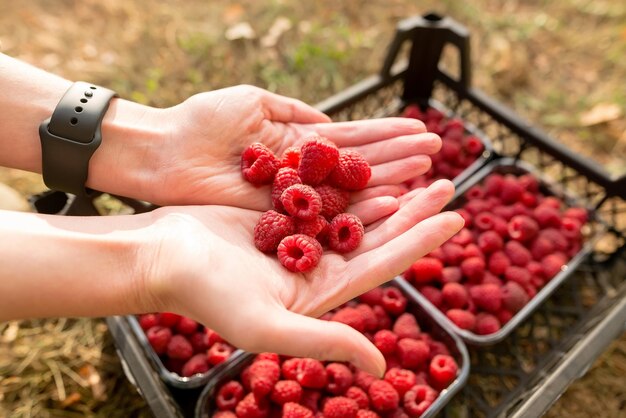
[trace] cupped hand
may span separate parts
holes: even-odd
[[[276,256],[262,253],[253,244],[252,231],[261,214],[257,211],[225,206],[194,206],[162,208],[152,214],[156,219],[155,250],[148,259],[147,277],[158,309],[177,312],[191,317],[216,330],[234,345],[251,352],[270,351],[288,355],[312,357],[324,360],[349,361],[366,371],[380,376],[385,368],[384,358],[371,342],[362,334],[342,323],[319,320],[315,318],[366,291],[391,279],[406,269],[412,262],[440,245],[462,227],[463,219],[454,212],[439,213],[452,196],[454,188],[449,181],[438,181],[426,189],[411,192],[411,196],[403,199],[401,208],[382,222],[370,225],[359,248],[345,255],[326,251],[317,267],[306,273],[292,273],[281,266]],[[373,207],[368,212],[378,212]]]
[[[437,152],[441,145],[440,137],[426,132],[423,124],[415,119],[391,118],[331,124],[327,116],[300,101],[274,94],[253,86],[237,86],[196,95],[177,106],[161,110],[156,122],[157,128],[168,133],[157,143],[152,145],[152,155],[145,161],[154,167],[153,176],[146,176],[148,196],[142,198],[160,204],[219,204],[257,210],[271,209],[269,186],[257,187],[243,180],[240,169],[241,153],[251,143],[262,142],[279,156],[287,147],[300,145],[307,136],[317,135],[326,137],[342,148],[352,148],[363,154],[372,167],[372,175],[367,189],[354,195],[353,201],[384,195],[396,196],[402,193],[402,182],[428,171],[431,163],[428,155]]]

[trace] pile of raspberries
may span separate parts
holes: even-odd
[[[364,228],[358,216],[345,212],[348,206],[351,192],[365,188],[371,176],[370,166],[360,153],[350,150],[339,150],[335,144],[322,137],[313,137],[306,140],[300,148],[295,147],[287,148],[279,159],[271,150],[261,143],[250,144],[243,152],[241,158],[242,177],[256,185],[271,184],[271,198],[274,209],[263,214],[254,229],[254,244],[261,252],[276,253],[282,265],[292,272],[304,272],[313,269],[320,261],[323,251],[323,245],[336,252],[345,253],[355,250],[359,245],[364,235]]]
[[[294,418],[336,418],[419,417],[428,409],[438,396],[440,391],[446,388],[457,378],[458,366],[445,345],[421,330],[413,314],[406,312],[407,299],[397,287],[380,287],[372,290],[340,308],[324,315],[322,319],[345,323],[368,336],[385,356],[388,368],[382,380],[346,364],[334,362],[324,363],[314,359],[285,357],[272,353],[264,353],[257,355],[252,364],[245,368],[236,379],[224,382],[215,393],[212,418],[269,418],[273,417]]]
[[[416,105],[409,105],[404,110],[401,116],[421,120],[425,123],[427,131],[442,136],[442,148],[437,154],[431,155],[432,165],[428,172],[409,181],[408,185],[410,189],[427,186],[439,179],[452,179],[458,176],[482,154],[484,146],[481,140],[477,137],[466,133],[463,120],[447,118],[440,110],[430,107],[423,111]]]
[[[181,376],[188,377],[198,373],[204,373],[227,360],[235,349],[220,337],[216,332],[199,324],[192,319],[171,312],[142,314],[138,318],[139,324],[144,331],[151,346],[161,359],[168,370]]]
[[[465,219],[465,227],[445,244],[413,264],[403,275],[432,303],[460,328],[482,336],[495,333],[532,299],[543,286],[554,277],[571,258],[580,251],[582,244],[581,228],[587,221],[587,210],[576,207],[566,208],[558,197],[544,195],[536,178],[530,174],[519,175],[491,173],[481,184],[472,187],[461,197],[465,203],[456,211]]]

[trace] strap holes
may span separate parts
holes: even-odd
[[[70,124],[72,125],[76,125],[78,123],[78,119],[75,117],[74,117],[70,119]]]
[[[84,109],[80,106],[76,106],[78,107],[75,107],[75,112],[77,113],[81,113],[83,110]]]
[[[86,103],[89,101],[85,98],[81,98],[80,101],[82,103]]]

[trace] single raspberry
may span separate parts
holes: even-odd
[[[581,236],[581,223],[577,219],[571,218],[565,218],[562,220],[561,231],[564,237],[570,240],[576,241],[580,240]]]
[[[264,252],[271,252],[276,251],[281,241],[286,237],[294,234],[295,230],[294,220],[290,217],[279,213],[275,211],[271,210],[264,213],[260,218],[254,229],[254,242],[257,249]]]
[[[368,391],[372,383],[378,379],[376,377],[366,372],[357,369],[354,376],[354,381],[355,385],[365,391]]]
[[[376,380],[369,386],[368,392],[373,409],[380,412],[391,411],[397,408],[399,404],[399,394],[390,383],[384,380]]]
[[[502,250],[494,253],[489,257],[488,266],[489,272],[497,276],[502,275],[510,265],[510,261],[506,254]]]
[[[476,244],[470,243],[465,247],[463,251],[463,255],[464,259],[473,258],[471,257],[476,257],[480,258],[484,260],[485,256],[478,246]]]
[[[383,291],[383,287],[376,287],[359,296],[358,298],[360,302],[370,305],[370,306],[379,305],[382,303]]]
[[[420,337],[421,331],[414,315],[408,312],[400,315],[396,320],[393,326],[393,331],[400,339],[405,338],[411,338],[416,339]]]
[[[563,212],[563,218],[570,218],[578,220],[581,225],[585,224],[588,220],[588,214],[587,210],[581,207],[573,207],[569,208]]]
[[[429,369],[430,376],[436,388],[443,389],[455,380],[458,371],[458,367],[453,357],[445,355],[439,355],[434,357],[431,361]]]
[[[167,349],[169,343],[172,338],[172,333],[170,329],[165,327],[159,326],[154,326],[146,332],[146,335],[149,343],[157,355],[161,355],[166,353]]]
[[[531,192],[525,191],[522,195],[521,199],[520,200],[523,205],[529,208],[533,208],[536,207],[538,202],[537,195]]]
[[[257,400],[261,399],[272,392],[274,386],[278,381],[280,377],[280,367],[276,362],[269,360],[262,360],[252,363],[249,371],[250,377],[250,386],[254,395]]]
[[[524,289],[531,299],[537,294],[537,289],[531,284],[529,284],[525,286]]]
[[[302,388],[298,382],[291,380],[281,380],[276,383],[273,388],[271,392],[270,399],[277,404],[281,405],[285,404],[289,402],[293,402],[298,403],[302,395]]]
[[[494,219],[495,215],[492,213],[487,211],[483,211],[475,215],[474,221],[474,225],[477,230],[482,231],[486,231],[493,230],[494,226]]]
[[[356,418],[380,418],[380,416],[375,412],[370,410],[364,409],[359,409],[357,413]]]
[[[360,219],[355,215],[348,213],[342,213],[333,218],[329,226],[329,237],[328,235],[330,249],[340,253],[346,253],[355,250],[362,241],[364,233],[364,228]]]
[[[281,373],[283,378],[289,380],[296,380],[297,378],[298,365],[301,359],[299,358],[291,358],[284,361],[281,366]]]
[[[412,118],[422,120],[426,119],[425,118],[425,116],[417,105],[413,104],[411,104],[405,108],[402,114],[402,117],[408,118]]]
[[[335,144],[322,137],[314,137],[309,139],[302,145],[300,163],[298,170],[299,176],[305,184],[316,185],[322,182],[335,167],[339,159],[339,151]]]
[[[404,394],[416,384],[416,378],[415,374],[411,371],[406,369],[392,368],[385,373],[384,380],[390,383],[398,393],[401,399],[404,395]]]
[[[326,387],[327,375],[324,366],[320,361],[309,358],[301,358],[298,364],[296,379],[301,386],[305,388],[320,389]]]
[[[426,110],[426,119],[429,121],[439,122],[443,120],[445,118],[445,114],[441,111],[437,109],[432,107],[428,107]]]
[[[282,412],[282,418],[314,418],[314,413],[309,409],[301,405],[296,402],[288,402],[283,405]]]
[[[270,409],[270,403],[265,399],[257,400],[253,393],[249,393],[238,403],[235,410],[238,418],[264,418],[268,417]]]
[[[500,323],[494,315],[486,313],[480,313],[476,315],[476,320],[475,333],[479,335],[486,335],[491,334],[497,332],[501,328]]]
[[[298,175],[296,170],[292,168],[281,168],[275,176],[271,191],[271,196],[273,207],[280,212],[285,211],[281,200],[281,197],[284,191],[291,186],[302,183],[302,182]]]
[[[461,264],[461,269],[463,274],[469,281],[474,282],[479,282],[482,278],[485,272],[486,267],[485,262],[482,258],[478,257],[471,257],[464,260]]]
[[[198,373],[204,373],[209,370],[209,366],[206,355],[201,353],[194,355],[183,365],[182,370],[182,376],[188,377]]]
[[[315,413],[318,412],[318,407],[319,401],[321,397],[321,392],[317,390],[310,390],[304,389],[302,395],[300,402],[301,405],[304,406]]]
[[[241,159],[241,167],[244,178],[248,181],[254,184],[268,184],[272,182],[280,164],[279,160],[269,148],[260,143],[255,143],[250,145],[243,151]]]
[[[525,174],[518,177],[518,181],[523,188],[528,191],[536,194],[539,190],[539,183],[537,179],[531,174]]]
[[[458,327],[470,331],[474,329],[476,321],[474,314],[466,310],[458,309],[451,309],[446,312],[446,316]]]
[[[219,411],[215,412],[212,416],[212,418],[237,418],[237,416],[234,412],[229,410],[224,410],[226,411]]]
[[[561,208],[562,203],[560,199],[554,196],[546,196],[542,198],[541,204],[544,205],[560,210]]]
[[[140,326],[144,331],[145,332],[151,328],[152,328],[159,325],[159,318],[157,314],[150,313],[148,314],[140,315],[138,319]]]
[[[315,238],[302,234],[288,235],[280,241],[277,251],[278,258],[282,265],[292,272],[303,272],[308,271],[317,266],[322,256],[323,250],[320,244]]]
[[[353,382],[353,375],[349,368],[343,364],[339,363],[331,363],[326,366],[327,381],[326,390],[334,395],[343,395],[352,384]]]
[[[313,220],[319,215],[322,205],[321,199],[317,192],[310,186],[302,184],[294,184],[294,185],[287,187],[283,192],[280,198],[282,204],[285,210],[291,215],[298,219],[305,220]]]
[[[526,268],[531,275],[531,282],[533,282],[537,281],[537,279],[541,280],[542,285],[543,284],[544,274],[543,266],[539,262],[535,261],[530,261],[526,267]]]
[[[428,257],[423,257],[412,264],[405,274],[406,279],[416,284],[426,284],[431,282],[431,281],[440,279],[442,274],[443,266],[442,262],[436,258]]]
[[[478,137],[474,136],[468,136],[463,138],[462,144],[465,151],[471,156],[477,156],[483,152],[484,146],[482,142]]]
[[[558,209],[547,205],[542,204],[533,209],[533,216],[538,223],[541,228],[545,228],[550,227],[559,228],[561,225],[561,215]]]
[[[344,190],[361,190],[366,186],[371,176],[371,170],[369,165],[363,156],[358,152],[351,150],[340,151],[337,164],[328,176],[328,180],[331,185]]]
[[[314,188],[322,200],[322,208],[320,214],[326,218],[329,221],[341,213],[345,212],[348,207],[350,198],[349,192],[335,188],[329,185],[323,184]]]
[[[221,342],[225,342],[217,332],[209,328],[205,328],[205,330],[204,330],[207,340],[206,339],[207,344],[209,347],[216,343]]]
[[[460,267],[454,266],[443,267],[442,274],[442,283],[460,282],[462,279],[462,271]]]
[[[369,409],[369,398],[367,394],[364,390],[357,386],[352,386],[345,392],[344,396],[354,400],[357,404],[360,409]]]
[[[391,329],[392,321],[386,310],[380,305],[376,305],[372,308],[378,320],[378,330],[385,329]]]
[[[470,289],[470,295],[476,306],[489,312],[495,313],[500,309],[502,302],[502,294],[499,286],[492,284],[482,284],[474,286]]]
[[[291,168],[297,170],[299,166],[301,156],[300,147],[288,147],[283,153],[280,160],[279,164],[281,168]]]
[[[404,409],[411,417],[419,417],[430,407],[437,397],[437,392],[429,386],[425,384],[419,384],[414,386],[404,395],[403,402]]]
[[[543,259],[546,255],[550,254],[555,250],[553,242],[548,239],[544,236],[540,235],[534,240],[530,246],[530,251],[532,256],[534,260],[539,260]]]
[[[511,175],[505,175],[500,195],[500,197],[505,204],[511,204],[517,202],[521,197],[525,190],[516,177]]]
[[[442,291],[442,296],[447,306],[451,308],[456,308],[460,309],[465,307],[467,303],[468,299],[468,294],[464,286],[458,283],[448,283],[443,286]]]
[[[405,338],[398,341],[397,352],[403,368],[414,369],[419,367],[427,361],[429,357],[429,345],[423,341],[409,338]]]
[[[435,287],[431,286],[423,286],[419,288],[419,292],[431,303],[436,307],[440,308],[443,303],[443,297],[441,291]]]
[[[510,311],[505,309],[502,309],[496,313],[496,317],[500,323],[501,324],[505,324],[509,322],[512,318],[514,314]]]
[[[502,280],[490,272],[488,270],[483,277],[483,278],[480,284],[490,284],[497,285],[500,287],[503,285]]]
[[[461,245],[451,242],[446,242],[441,248],[443,252],[446,265],[451,266],[457,266],[463,259],[463,248]]]
[[[527,242],[532,240],[537,234],[539,230],[539,225],[531,218],[527,216],[523,215],[519,215],[512,217],[508,224],[508,231],[510,238],[522,242]]]
[[[193,348],[191,344],[188,339],[184,336],[180,335],[173,335],[167,347],[167,355],[171,358],[183,360],[187,360],[192,357],[193,353]]]
[[[553,228],[546,228],[539,233],[539,237],[547,239],[551,241],[554,247],[554,251],[560,251],[565,252],[569,247],[569,242],[563,235],[560,230]]]
[[[389,330],[379,330],[374,336],[374,344],[379,350],[384,355],[389,355],[395,353],[397,345],[398,337],[395,333]]]
[[[531,276],[529,272],[526,268],[514,266],[510,266],[505,270],[504,278],[508,281],[517,283],[522,286],[525,286],[529,284],[531,280]]]
[[[159,325],[163,326],[164,327],[174,328],[177,323],[179,322],[182,317],[182,316],[174,313],[168,312],[163,312],[158,315],[159,319]]]
[[[198,327],[198,323],[192,319],[186,317],[182,317],[176,325],[176,329],[179,333],[187,335],[193,334],[197,331]]]
[[[369,305],[361,303],[356,306],[355,309],[360,312],[363,319],[364,325],[364,330],[367,332],[373,332],[378,330],[378,319],[374,311]]]
[[[359,409],[357,403],[353,400],[346,397],[340,396],[328,398],[324,404],[323,409],[323,414],[324,418],[355,418]]]
[[[502,306],[507,310],[513,313],[517,312],[524,307],[529,300],[529,298],[523,287],[519,284],[515,282],[507,282],[502,288],[501,292],[502,294]]]
[[[477,244],[481,251],[486,254],[490,254],[494,252],[499,251],[503,248],[504,244],[503,238],[495,231],[485,231],[478,236],[477,240]]]
[[[280,357],[277,353],[267,352],[264,352],[257,354],[254,359],[254,362],[264,360],[268,360],[273,361],[278,364],[280,364]]]
[[[329,223],[323,216],[319,215],[315,219],[311,220],[296,220],[295,225],[295,232],[298,234],[302,234],[310,236],[318,240],[319,243],[323,242],[327,239],[329,228]]]
[[[194,353],[205,352],[208,350],[209,346],[207,343],[207,338],[205,332],[199,331],[190,336],[189,339],[194,351]]]
[[[407,300],[406,298],[399,289],[391,286],[384,288],[382,302],[382,306],[386,312],[390,314],[395,316],[399,315],[404,312],[405,312],[407,304]]]
[[[468,245],[474,241],[474,238],[472,233],[469,229],[465,228],[462,228],[459,232],[450,239],[450,243],[451,242],[458,244],[462,246]]]
[[[331,320],[336,322],[340,322],[348,325],[362,333],[365,331],[365,322],[363,316],[360,311],[354,308],[350,307],[346,307],[337,311],[333,316]]]
[[[456,161],[461,153],[461,145],[452,141],[442,141],[442,146],[440,152],[442,156],[444,161],[450,161],[448,162]]]
[[[207,353],[207,358],[209,363],[215,366],[224,362],[230,357],[234,350],[233,347],[226,343],[214,343],[209,349]]]
[[[551,279],[561,271],[563,266],[567,263],[567,259],[564,255],[559,253],[557,253],[548,255],[542,259],[542,263],[545,276],[547,279]]]
[[[217,407],[221,410],[234,410],[238,403],[243,399],[244,395],[244,389],[242,385],[237,381],[232,380],[228,382],[221,386],[217,393],[215,400]]]
[[[532,259],[531,252],[518,241],[508,241],[505,245],[504,251],[507,256],[513,265],[517,266],[522,267],[526,266]]]

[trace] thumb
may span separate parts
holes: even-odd
[[[263,336],[254,347],[256,352],[268,351],[291,356],[315,358],[319,360],[346,361],[351,363],[358,368],[381,378],[387,368],[384,358],[378,349],[362,334],[351,327],[342,323],[316,319],[294,313],[285,309],[277,309],[274,314],[268,320],[261,334]]]

